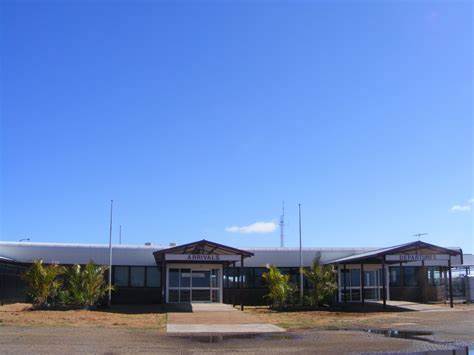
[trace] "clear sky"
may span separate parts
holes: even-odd
[[[473,252],[473,6],[471,1],[378,1],[276,2],[272,1],[218,2],[120,2],[2,1],[0,6],[1,36],[1,241],[29,238],[33,241],[107,243],[110,198],[115,200],[114,237],[117,241],[118,224],[123,224],[123,243],[182,243],[204,238],[238,247],[279,246],[278,220],[283,199],[287,204],[286,246],[298,246],[298,202],[302,204],[303,238],[305,246],[387,246],[414,240],[413,233],[430,233],[422,240]]]

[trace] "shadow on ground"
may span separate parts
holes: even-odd
[[[124,314],[150,314],[165,313],[168,311],[161,305],[113,305],[110,307],[106,307],[97,309],[97,311],[105,313]]]

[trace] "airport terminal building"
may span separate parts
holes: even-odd
[[[112,245],[112,277],[114,288],[112,302],[116,304],[131,304],[210,302],[253,305],[264,304],[266,291],[262,276],[268,265],[275,265],[284,273],[289,274],[291,282],[298,286],[299,278],[300,252],[298,248],[258,248],[240,249],[205,240],[177,246],[173,245],[166,247],[154,245]],[[302,253],[303,266],[309,268],[315,258],[319,258],[321,263],[333,265],[337,276],[338,290],[335,302],[354,302],[400,300],[423,302],[437,302],[450,300],[451,268],[463,266],[463,254],[460,248],[442,247],[419,241],[392,247],[380,248],[303,248]],[[85,264],[91,261],[97,264],[109,265],[109,245],[49,243],[12,242],[0,242],[0,299],[2,303],[26,300],[26,288],[20,274],[34,261],[41,259],[45,263],[68,265]],[[304,288],[308,290],[313,286],[304,279]]]

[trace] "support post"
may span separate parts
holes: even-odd
[[[383,307],[384,308],[386,308],[386,298],[387,300],[386,293],[386,273],[385,260],[385,256],[383,256],[382,263],[382,281],[383,285],[382,289]]]
[[[343,271],[344,289],[344,295],[343,293],[344,300],[343,298],[344,303],[347,303],[347,273],[346,264],[343,264]]]
[[[166,304],[166,263],[164,259],[161,263],[161,288],[162,304]]]
[[[399,265],[400,277],[400,282],[399,287],[403,287],[404,285],[404,274],[403,265],[401,261]]]
[[[244,310],[243,295],[243,274],[244,258],[242,254],[241,258],[240,271],[240,306],[242,312]]]
[[[451,261],[451,257],[450,255],[448,262],[448,266],[449,284],[449,294],[450,302],[450,306],[452,309],[454,304],[453,301],[453,297],[452,282],[452,278]]]
[[[365,305],[365,279],[364,270],[364,266],[361,262],[360,266],[361,266],[360,270],[361,284],[361,295],[362,305]]]

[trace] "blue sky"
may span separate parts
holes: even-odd
[[[1,5],[1,240],[16,240],[27,237],[33,241],[102,243],[108,240],[109,200],[115,199],[114,239],[122,223],[124,243],[182,243],[205,238],[239,247],[279,246],[279,231],[271,224],[278,221],[282,199],[287,205],[286,245],[298,246],[297,203],[302,203],[304,246],[384,246],[411,241],[414,233],[429,232],[426,241],[473,251],[473,57],[472,4],[468,2],[385,2],[256,2],[49,2],[4,1]]]

